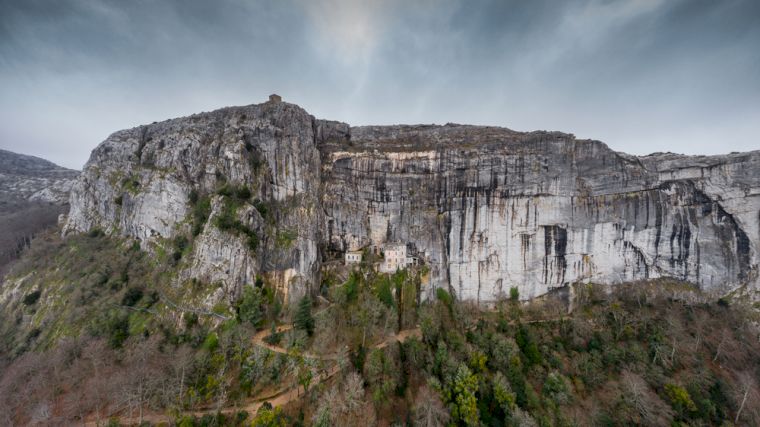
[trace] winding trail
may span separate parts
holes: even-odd
[[[250,398],[241,404],[226,407],[219,410],[210,409],[182,412],[182,416],[189,416],[201,417],[207,414],[215,414],[219,412],[225,415],[233,415],[241,411],[247,411],[251,416],[255,416],[256,412],[265,402],[269,402],[273,407],[285,405],[300,398],[305,392],[304,387],[299,385],[288,385],[268,395]],[[165,414],[149,413],[139,417],[120,417],[119,422],[124,425],[137,425],[141,422],[148,422],[152,424],[173,422],[174,418]],[[421,331],[419,327],[403,330],[388,336],[380,342],[372,346],[373,349],[385,348],[390,344],[396,342],[403,342],[412,337],[421,338]],[[287,349],[267,343],[265,339],[270,335],[270,330],[264,330],[259,332],[252,337],[252,343],[276,353],[289,354]],[[335,363],[327,370],[322,372],[311,381],[310,388],[330,379],[340,372],[339,364]],[[338,361],[339,353],[322,355],[306,352],[302,354],[302,357],[325,361]],[[100,424],[91,419],[86,421],[83,425],[94,427],[107,424],[107,420],[101,420]],[[278,333],[290,330],[294,327],[289,324],[276,327]],[[315,315],[329,308],[329,306],[315,314]]]
[[[269,402],[273,407],[285,405],[302,397],[305,391],[303,386],[292,384],[283,387],[267,395],[249,398],[240,404],[226,407],[219,410],[209,407],[199,410],[181,412],[183,416],[189,416],[201,417],[207,414],[215,414],[219,412],[225,415],[233,415],[241,411],[247,411],[252,417],[264,403]],[[381,341],[373,345],[371,349],[382,349],[395,342],[404,342],[411,337],[422,338],[420,327],[402,330],[397,333],[387,336]],[[122,425],[138,425],[141,421],[153,424],[172,422],[175,418],[165,414],[147,413],[140,418],[134,416],[118,419]],[[270,334],[270,330],[262,330],[251,338],[252,344],[280,354],[290,354],[287,348],[267,343],[266,339]],[[310,388],[333,378],[341,370],[335,362],[329,369],[323,371],[311,381]],[[317,354],[310,352],[305,352],[300,354],[306,358],[323,361],[337,362],[342,353]],[[512,320],[509,325],[524,324],[547,323],[566,320],[572,316],[565,315],[553,318],[526,320]],[[293,329],[293,324],[286,324],[275,327],[276,332],[280,333]],[[83,425],[95,427],[99,425],[95,420],[89,419]],[[313,314],[316,316],[329,309],[332,305],[329,305]],[[105,425],[108,420],[101,420],[100,425]]]

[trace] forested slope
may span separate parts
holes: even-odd
[[[546,297],[524,305],[516,291],[488,311],[470,302],[459,302],[442,289],[430,303],[419,300],[426,267],[388,275],[373,273],[369,253],[363,265],[350,270],[334,265],[324,270],[319,294],[284,310],[265,278],[259,278],[236,300],[206,312],[201,302],[206,284],[172,287],[174,252],[155,259],[127,239],[114,239],[95,232],[62,240],[55,233],[36,239],[30,251],[15,265],[1,299],[3,364],[0,379],[0,423],[8,425],[36,423],[56,424],[122,422],[126,424],[176,422],[186,425],[392,425],[547,425],[756,425],[760,420],[758,381],[760,365],[756,309],[730,297],[714,301],[689,284],[667,280],[631,283],[611,288],[575,284],[572,313],[561,298]]]

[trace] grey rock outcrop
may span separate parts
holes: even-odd
[[[638,157],[615,152],[599,141],[581,140],[562,132],[516,132],[505,128],[456,125],[351,127],[339,122],[317,120],[297,106],[279,101],[257,105],[229,108],[114,133],[95,150],[73,190],[65,232],[85,231],[94,227],[139,239],[145,247],[190,231],[194,196],[210,194],[211,213],[195,240],[181,278],[222,283],[226,295],[234,295],[259,275],[269,278],[287,298],[297,298],[318,283],[321,263],[328,254],[392,242],[408,242],[430,268],[426,290],[447,286],[460,297],[487,304],[518,286],[522,298],[531,298],[576,281],[610,283],[666,276],[692,281],[705,289],[722,292],[746,285],[757,287],[760,237],[760,152],[712,156],[653,155]],[[225,198],[214,195],[223,184],[250,187],[252,201],[233,210],[235,230],[221,230],[217,219],[225,215]],[[252,234],[258,239],[258,246],[245,243]]]

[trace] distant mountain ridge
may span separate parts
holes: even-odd
[[[62,167],[44,159],[0,149],[0,276],[9,261],[13,260],[29,243],[32,237],[42,230],[56,224],[59,215],[67,211],[70,191],[80,172]]]
[[[7,203],[17,203],[23,201],[39,201],[60,204],[68,204],[68,195],[75,179],[79,176],[79,171],[68,169],[41,158],[0,149],[0,211],[4,211]]]

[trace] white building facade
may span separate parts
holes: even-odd
[[[408,257],[406,244],[389,244],[384,247],[384,259],[379,268],[380,272],[388,273],[392,273],[400,269],[404,269],[410,265],[416,265],[416,258],[409,256]]]
[[[363,255],[361,251],[347,251],[345,254],[344,259],[345,265],[357,264],[361,262],[362,261],[362,257]]]

